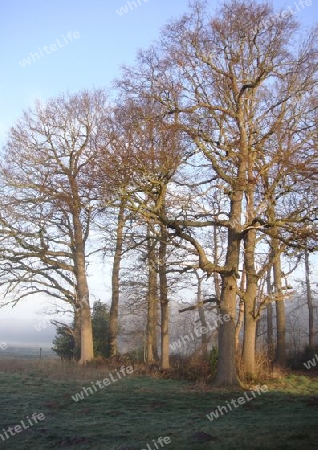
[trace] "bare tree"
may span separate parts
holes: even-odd
[[[56,296],[72,303],[80,312],[81,342],[81,363],[93,359],[93,345],[90,306],[86,267],[89,250],[87,246],[93,221],[98,211],[95,207],[98,196],[98,187],[94,182],[98,167],[98,148],[103,139],[107,104],[104,92],[96,90],[72,95],[65,95],[50,101],[45,105],[37,103],[34,109],[24,113],[23,118],[11,129],[6,147],[1,170],[3,190],[3,206],[1,220],[6,230],[7,249],[3,257],[3,269],[6,273],[6,283],[12,287],[19,285],[26,287],[26,292],[16,294],[16,301],[28,294],[44,291],[50,295]],[[10,272],[6,271],[6,261],[10,261]]]
[[[156,206],[151,210],[165,225],[175,231],[176,236],[190,243],[197,252],[199,267],[209,276],[216,272],[222,277],[220,310],[223,315],[228,314],[232,319],[220,326],[219,339],[219,361],[216,383],[220,385],[238,385],[235,363],[235,330],[241,241],[249,242],[247,250],[252,258],[248,286],[250,304],[254,304],[257,281],[253,258],[256,230],[261,233],[278,224],[259,222],[256,217],[255,198],[263,193],[256,191],[258,176],[262,171],[264,150],[271,144],[271,137],[278,125],[289,118],[286,112],[306,90],[312,91],[314,68],[312,63],[314,35],[310,37],[300,48],[298,53],[289,45],[291,36],[298,27],[290,15],[273,16],[273,9],[267,4],[257,4],[251,1],[233,1],[225,4],[220,10],[217,18],[210,18],[202,3],[196,2],[189,13],[166,27],[159,45],[139,53],[138,66],[131,68],[125,68],[123,78],[117,83],[127,96],[136,100],[151,99],[163,109],[162,118],[166,125],[181,130],[189,144],[188,164],[198,167],[198,162],[210,169],[209,175],[205,180],[206,189],[221,191],[227,199],[222,208],[222,214],[214,215],[201,204],[201,210],[162,211]],[[227,230],[227,246],[225,263],[222,267],[213,262],[207,249],[203,247],[195,233],[196,228],[219,226]],[[251,338],[250,350],[254,347],[256,324],[251,320]],[[205,170],[196,174],[204,184]],[[242,225],[242,214],[246,211],[247,221]],[[143,204],[144,211],[151,209]],[[245,317],[251,312],[248,306]],[[253,352],[248,359],[253,362]]]

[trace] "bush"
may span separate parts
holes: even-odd
[[[209,357],[210,365],[212,374],[214,375],[216,373],[218,364],[218,348],[216,347],[212,347]]]
[[[201,356],[195,354],[190,356],[174,355],[171,358],[171,369],[166,373],[166,378],[173,379],[182,379],[192,381],[201,381],[208,382],[212,380],[214,374],[211,370],[211,365],[209,361]]]
[[[94,354],[97,357],[105,358],[109,357],[109,311],[107,305],[99,301],[95,301],[93,306],[92,317],[93,340]],[[72,326],[64,325],[56,325],[56,335],[53,341],[53,345],[52,350],[63,360],[68,360],[79,359],[80,353],[80,348],[77,349],[78,356],[74,354],[75,350],[74,329],[74,322]]]
[[[61,326],[57,326],[57,332],[55,337],[53,340],[53,345],[52,350],[63,360],[67,360],[71,361],[74,357],[74,353],[75,343],[72,333],[70,329],[66,324]]]
[[[108,306],[100,301],[96,301],[93,306],[92,319],[93,336],[94,354],[97,357],[103,357],[105,358],[109,357],[109,311]]]

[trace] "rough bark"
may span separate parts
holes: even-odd
[[[306,246],[305,253],[305,268],[306,288],[307,304],[308,306],[309,320],[308,324],[309,326],[308,330],[309,334],[309,349],[312,350],[314,349],[314,338],[315,334],[314,327],[314,309],[310,279],[310,271],[309,252],[307,247]]]
[[[119,307],[120,285],[120,266],[122,257],[123,245],[123,235],[125,223],[125,203],[122,199],[119,209],[117,220],[117,227],[116,244],[113,262],[112,275],[112,294],[110,311],[109,328],[109,341],[110,357],[113,357],[117,355],[118,348],[118,319]]]
[[[213,262],[215,266],[219,265],[219,241],[218,237],[217,226],[213,226]],[[215,271],[213,274],[214,284],[214,286],[216,297],[219,301],[221,297],[221,287],[220,278],[219,274]]]
[[[161,263],[159,267],[159,284],[160,296],[161,318],[161,357],[160,364],[162,370],[166,370],[170,368],[169,351],[169,307],[168,294],[167,271],[167,266],[166,262],[167,258],[167,234],[165,225],[161,224],[160,227],[159,259]]]
[[[153,335],[153,353],[155,361],[159,361],[158,337],[158,331],[157,333],[158,328],[159,318],[159,307],[158,288],[158,275],[156,278],[156,294],[154,312],[154,317],[155,331]]]
[[[157,270],[155,244],[155,240],[151,236],[150,224],[148,225],[147,240],[148,266],[148,277],[147,300],[148,309],[147,314],[147,354],[146,359],[147,363],[151,363],[155,362],[158,356],[157,345],[157,298]]]
[[[226,262],[226,267],[232,268],[232,274],[223,274],[222,279],[222,286],[220,304],[220,313],[223,318],[226,314],[230,316],[230,321],[222,321],[219,328],[218,343],[218,364],[215,382],[215,386],[238,386],[240,383],[237,375],[236,362],[236,345],[235,338],[236,316],[237,280],[241,237],[240,238],[236,224],[240,222],[242,203],[242,191],[236,190],[231,201],[231,211],[233,220],[233,224],[228,231],[228,242]]]
[[[242,326],[244,322],[244,300],[240,298],[239,304],[239,308],[236,326],[235,337],[236,345],[236,349],[238,352],[240,341],[240,334]],[[244,293],[245,287],[245,278],[246,278],[245,274],[245,270],[243,268],[242,275],[240,285],[240,291]]]
[[[201,278],[197,275],[198,284],[197,297],[197,302],[200,306],[198,308],[199,317],[201,324],[201,326],[207,329],[207,324],[205,316],[205,312],[201,302],[202,300],[202,283],[203,279],[201,276]],[[207,358],[208,348],[209,337],[208,333],[202,333],[201,340],[201,347],[202,357]]]
[[[245,237],[244,247],[244,265],[246,272],[246,290],[244,294],[244,329],[243,352],[243,363],[245,376],[249,379],[253,379],[255,376],[255,363],[256,341],[257,318],[256,315],[256,305],[257,285],[258,279],[255,268],[255,257],[256,235],[255,230],[249,230]]]
[[[271,302],[266,305],[267,315],[267,334],[268,356],[271,361],[273,359],[274,343],[273,319],[273,306]],[[266,282],[267,284],[267,294],[269,297],[272,293],[271,282],[271,269],[269,269],[267,273],[267,278]]]
[[[286,364],[286,328],[285,305],[282,290],[281,263],[281,257],[280,252],[277,241],[273,239],[273,250],[274,256],[273,265],[274,285],[277,298],[276,303],[277,338],[276,357],[276,364],[284,368]]]
[[[216,386],[238,386],[240,383],[237,375],[236,360],[236,340],[235,342],[236,318],[237,282],[239,267],[240,245],[242,239],[241,230],[241,220],[243,196],[246,186],[247,167],[248,161],[248,138],[245,126],[244,113],[244,108],[239,101],[237,105],[238,110],[236,119],[240,134],[240,161],[237,172],[237,176],[233,182],[233,189],[230,202],[230,225],[228,229],[228,238],[225,268],[230,269],[228,273],[223,273],[222,280],[222,287],[220,303],[220,312],[222,316],[228,314],[231,320],[222,322],[219,329],[218,361],[218,365],[215,382]],[[232,78],[232,88],[236,93],[237,89],[236,81]]]
[[[74,347],[74,358],[75,362],[80,360],[81,350],[81,309],[77,307],[74,307],[74,322],[73,327]]]
[[[74,270],[76,278],[78,299],[81,309],[81,352],[80,363],[83,364],[90,361],[94,358],[92,326],[91,317],[89,298],[89,291],[86,272],[85,259],[85,249],[81,224],[78,216],[74,214],[74,233],[76,245],[74,259]]]

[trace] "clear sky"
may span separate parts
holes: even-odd
[[[75,91],[92,87],[109,86],[113,78],[119,75],[119,66],[124,63],[133,63],[138,48],[147,46],[158,37],[160,28],[172,18],[180,16],[187,8],[188,0],[135,0],[136,8],[131,0],[131,10],[126,0],[56,0],[52,2],[40,0],[1,0],[0,5],[0,53],[1,57],[0,86],[0,139],[3,143],[5,130],[20,116],[22,110],[32,105],[36,98],[43,99],[57,95],[66,90]],[[311,0],[312,6],[298,7],[297,16],[302,23],[310,24],[318,17],[318,0]],[[279,0],[274,2],[275,7],[291,7],[297,12],[296,5],[299,0]],[[66,36],[68,32],[78,32],[80,37],[72,41]],[[115,12],[124,6],[129,11],[121,16]],[[212,11],[219,5],[219,1],[209,0]],[[19,63],[30,57],[31,63],[23,68]],[[49,47],[55,44],[57,48],[52,52]],[[49,54],[43,49],[45,45]],[[39,54],[40,60],[35,54]]]
[[[0,131],[0,145],[4,143],[7,130],[18,118],[23,110],[33,105],[35,99],[45,99],[56,96],[67,90],[72,92],[93,87],[110,87],[113,79],[120,75],[120,65],[133,63],[138,49],[146,47],[159,36],[160,28],[171,19],[178,17],[187,10],[188,0],[131,0],[129,6],[127,0],[57,0],[50,2],[43,0],[1,0],[0,5]],[[275,7],[284,9],[293,8],[295,15],[305,26],[310,25],[318,18],[318,0],[305,0],[279,0],[273,2]],[[13,310],[6,308],[0,311],[0,342],[4,338],[1,334],[1,320],[12,321],[15,317],[33,319],[35,323],[39,321],[37,313],[44,305],[32,299],[19,305]],[[209,0],[212,12],[221,3],[213,0]],[[122,8],[121,15],[116,11]]]

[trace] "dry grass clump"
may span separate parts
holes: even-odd
[[[75,381],[86,381],[101,377],[105,378],[106,374],[110,372],[107,367],[81,366],[73,362],[62,362],[58,360],[29,360],[17,359],[15,360],[0,360],[0,372],[23,374],[27,376],[35,376],[39,378],[46,378],[52,380]]]

